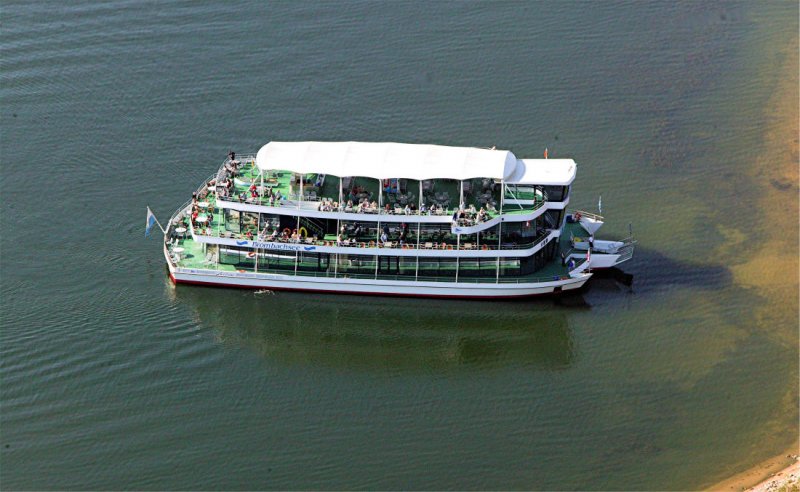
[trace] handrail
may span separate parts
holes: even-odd
[[[248,196],[244,201],[240,201],[236,196],[229,196],[225,198],[217,198],[219,207],[237,210],[242,205],[264,208],[256,211],[263,213],[269,213],[275,209],[284,210],[295,216],[295,212],[320,214],[337,213],[346,214],[347,218],[342,220],[359,220],[358,217],[365,218],[374,217],[391,218],[395,221],[401,221],[406,217],[428,217],[440,220],[436,222],[444,223],[451,222],[454,209],[443,210],[434,214],[427,212],[423,213],[417,210],[407,214],[403,212],[399,214],[381,209],[371,209],[365,212],[360,212],[356,210],[348,211],[343,206],[336,209],[319,211],[315,208],[298,207],[298,202],[293,200],[287,200],[285,195],[281,201],[270,204],[268,199],[261,197],[254,199]],[[533,214],[542,209],[548,203],[543,201],[536,203],[533,207],[520,210],[505,211],[501,214],[497,211],[487,213],[491,218],[481,223],[482,224],[499,217],[516,217],[527,213]],[[320,215],[310,215],[314,217],[322,219],[327,217]],[[317,203],[312,201],[305,200],[299,203]]]
[[[574,210],[572,213],[573,217],[576,214],[580,214],[581,217],[586,217],[599,221],[603,221],[604,217],[600,215],[589,212],[588,212],[581,210]]]
[[[186,211],[192,201],[193,200],[189,199],[176,209],[171,216],[168,223],[165,236],[169,235],[170,230],[174,227],[175,223],[175,219],[176,219],[178,215]]]
[[[381,249],[438,251],[504,251],[529,250],[550,239],[557,237],[556,230],[543,230],[529,242],[521,243],[499,243],[495,240],[480,243],[464,242],[458,244],[448,243],[444,241],[440,242],[431,238],[420,240],[418,249],[416,240],[405,242],[401,245],[398,239],[391,239],[388,244],[383,244],[376,238],[358,240],[350,239],[339,242],[332,240],[318,239],[314,241],[285,239],[281,238],[271,239],[267,238],[257,239],[257,242],[273,244],[290,244],[326,247],[350,248],[360,251],[364,250]],[[201,234],[196,231],[190,222],[189,226],[192,237],[208,237],[226,240],[248,240],[246,234],[226,231],[224,236],[209,227],[206,234]],[[425,246],[431,243],[431,247]]]
[[[502,243],[499,249],[496,241],[484,242],[479,245],[475,243],[462,243],[458,245],[445,242],[446,246],[442,247],[438,241],[428,240],[422,240],[418,249],[415,240],[400,245],[398,240],[388,241],[391,245],[382,244],[375,239],[367,240],[346,240],[338,243],[334,240],[318,240],[309,242],[304,240],[296,241],[279,239],[274,241],[267,238],[253,241],[272,244],[290,244],[326,247],[353,248],[351,249],[361,251],[380,249],[439,251],[504,251],[527,250],[534,248],[550,237],[552,230],[536,236],[533,241],[525,243]],[[210,228],[205,230],[210,232],[206,234],[199,234],[190,224],[190,230],[193,237],[208,237],[226,240],[247,240],[247,235],[240,233],[230,233],[230,237],[222,236]],[[426,243],[431,243],[432,247],[425,247]],[[212,243],[216,244],[226,244],[224,243]]]

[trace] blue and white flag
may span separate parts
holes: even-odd
[[[145,237],[148,237],[150,233],[151,228],[157,223],[157,220],[155,216],[149,208],[149,205],[147,208],[146,228],[145,233]]]

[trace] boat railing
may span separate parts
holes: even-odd
[[[206,191],[208,187],[208,183],[212,180],[216,178],[217,174],[216,173],[211,175],[204,180],[200,186],[196,191],[199,194],[204,191]]]
[[[190,231],[193,235],[200,236],[216,237],[224,239],[249,240],[274,244],[293,244],[326,247],[352,248],[353,250],[374,249],[386,249],[432,251],[493,251],[526,250],[530,249],[541,243],[547,236],[540,237],[536,241],[529,243],[503,243],[499,248],[497,243],[465,243],[461,245],[445,243],[445,246],[429,241],[422,242],[419,247],[413,242],[400,245],[398,241],[389,241],[389,244],[381,244],[375,240],[365,241],[354,241],[346,240],[339,242],[332,240],[303,240],[297,241],[260,239],[255,237],[250,238],[245,234],[233,234],[229,236],[214,234],[208,229],[200,230],[194,229],[190,224]],[[430,247],[425,245],[431,243]]]
[[[616,263],[620,263],[628,260],[632,258],[634,253],[635,246],[637,242],[631,235],[630,237],[626,238],[621,241],[624,245],[619,248],[616,252],[620,255],[616,262]]]
[[[418,246],[415,239],[401,244],[399,240],[392,240],[382,243],[377,239],[347,239],[342,241],[307,238],[297,240],[278,238],[272,240],[268,237],[258,236],[251,234],[228,231],[219,232],[213,227],[207,227],[200,229],[195,229],[190,220],[189,229],[192,236],[201,236],[237,240],[247,240],[277,244],[293,244],[362,249],[368,249],[372,248],[387,249],[438,251],[452,250],[465,251],[486,251],[527,250],[537,246],[549,238],[553,233],[546,229],[527,242],[505,242],[494,240],[488,240],[484,242],[463,242],[455,244],[431,239],[425,240],[421,239]]]
[[[283,209],[298,209],[313,210],[324,213],[331,212],[351,214],[355,217],[366,215],[391,216],[412,216],[449,217],[455,213],[456,209],[441,209],[434,212],[429,211],[413,210],[407,211],[403,208],[393,208],[389,210],[379,207],[371,207],[363,208],[342,206],[319,209],[320,197],[302,200],[295,194],[289,194],[273,202],[266,196],[256,197],[248,196],[243,200],[233,194],[227,197],[218,199],[223,207],[228,208],[231,204],[240,203],[251,205],[257,205],[265,207],[279,207]],[[522,209],[515,209],[503,210],[502,215],[498,209],[486,211],[486,220],[480,223],[473,219],[469,222],[474,226],[504,215],[517,215],[534,212],[542,207],[546,202],[538,202]]]
[[[581,210],[575,210],[571,213],[574,217],[576,214],[580,214],[581,217],[586,217],[592,219],[596,221],[604,221],[604,217],[600,215],[589,212],[588,212]]]
[[[175,226],[182,222],[183,217],[181,217],[181,214],[185,213],[191,204],[193,200],[189,199],[176,209],[170,218],[166,230],[167,236],[170,236],[171,231],[173,230]]]

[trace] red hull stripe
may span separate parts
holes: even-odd
[[[249,289],[264,289],[276,291],[285,291],[308,292],[335,294],[366,295],[401,297],[426,298],[461,299],[515,299],[547,295],[557,295],[562,292],[551,292],[536,294],[506,295],[500,296],[471,296],[428,294],[385,293],[379,292],[345,291],[322,289],[312,289],[280,287],[251,286],[200,281],[188,280],[178,280],[170,273],[171,280],[175,283],[204,286]]]

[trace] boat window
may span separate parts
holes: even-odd
[[[553,202],[558,202],[562,201],[566,199],[568,187],[564,186],[544,186],[543,190],[547,197],[547,200]]]

